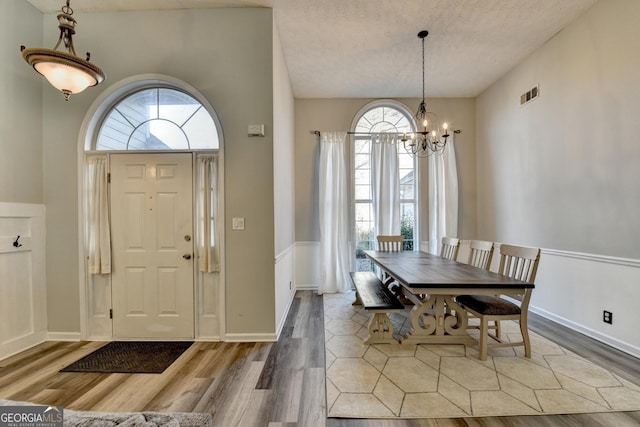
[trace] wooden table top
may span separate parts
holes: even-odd
[[[489,271],[427,253],[415,251],[387,252],[365,250],[365,255],[404,286],[411,289],[447,289],[451,290],[460,289],[476,289],[480,290],[485,288],[511,290],[527,288],[534,288],[534,284],[518,280]]]

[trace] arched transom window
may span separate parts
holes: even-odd
[[[385,133],[393,133],[398,134],[414,131],[415,127],[411,114],[402,104],[390,101],[376,101],[364,107],[354,121],[352,176],[353,212],[352,223],[355,234],[354,239],[356,243],[356,270],[369,270],[372,266],[361,251],[376,248],[375,223],[372,195],[373,191],[372,182],[372,134]],[[416,217],[418,204],[416,186],[416,166],[414,157],[407,153],[402,143],[397,143],[397,150],[399,170],[400,210],[401,219],[400,232],[405,237],[404,250],[415,250],[417,246]]]
[[[370,109],[361,116],[357,122],[355,132],[376,133],[384,133],[388,132],[395,133],[413,132],[413,128],[412,124],[406,114],[395,107],[389,106],[381,106]]]
[[[133,92],[115,104],[107,114],[98,132],[95,150],[206,150],[219,148],[218,130],[212,117],[204,106],[193,97],[179,90],[163,87],[152,87]]]

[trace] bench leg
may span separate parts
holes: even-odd
[[[383,312],[375,312],[368,325],[369,331],[369,335],[365,341],[366,345],[382,343],[398,343],[398,341],[393,338],[394,328],[387,314]]]
[[[362,305],[362,303],[358,292],[356,289],[355,294],[355,299],[353,303],[352,302],[352,306],[361,305]]]

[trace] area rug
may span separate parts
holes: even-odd
[[[168,367],[185,351],[191,346],[193,342],[141,342],[115,341],[109,343],[61,370],[60,372],[83,372],[106,373],[141,373],[158,374],[163,372]]]
[[[352,306],[354,294],[324,294],[327,411],[330,418],[442,418],[603,412],[640,410],[640,387],[588,361],[535,333],[531,333],[532,358],[524,358],[522,347],[490,349],[487,361],[479,361],[476,349],[463,345],[427,345],[387,344],[365,345],[369,314],[359,306]],[[406,313],[391,316],[395,330],[401,333],[408,330]],[[518,326],[513,322],[503,322],[503,333],[508,338],[519,339]]]

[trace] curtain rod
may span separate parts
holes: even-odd
[[[348,131],[350,132],[345,132],[349,135],[371,135],[383,133],[399,135],[403,135],[406,133],[401,133],[381,132],[377,133],[367,132],[358,132]],[[318,130],[314,130],[310,132],[312,133],[319,136],[322,132]],[[451,131],[455,134],[460,134],[462,130],[458,129]],[[420,132],[406,132],[409,133],[422,133]]]

